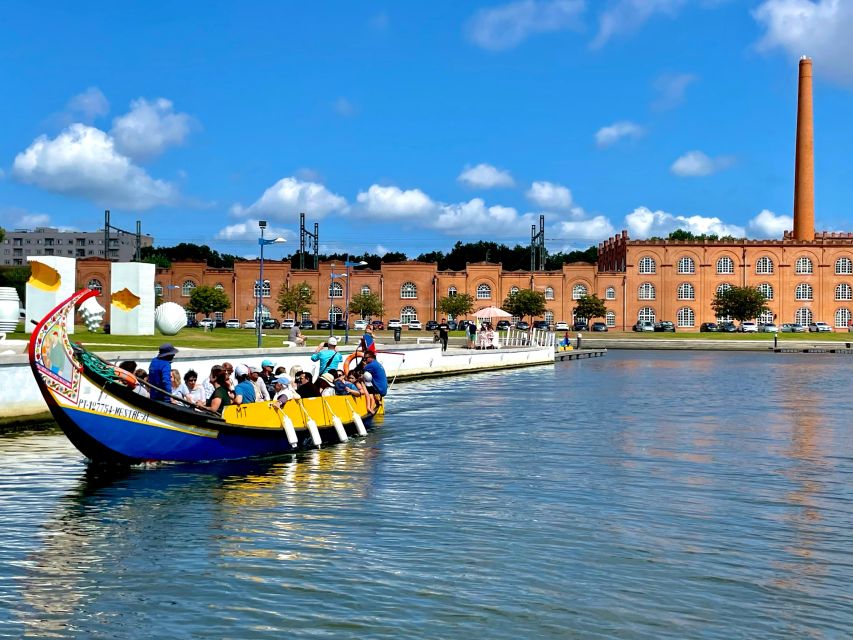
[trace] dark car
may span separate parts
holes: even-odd
[[[319,330],[327,330],[331,329],[332,324],[331,321],[327,320],[319,320],[317,323],[316,328]]]
[[[271,318],[264,318],[262,321],[262,329],[279,329],[279,323],[277,319]]]
[[[300,329],[307,330],[313,330],[315,327],[313,320],[307,319],[301,321],[299,327],[300,325]]]
[[[700,324],[700,332],[719,332],[720,330],[719,326],[713,322],[708,322]]]
[[[194,319],[188,319],[187,322],[186,327],[189,328],[196,328],[200,326],[198,321]]]
[[[385,328],[384,322],[380,320],[375,320],[371,323],[375,331],[376,330],[384,330]]]
[[[225,321],[222,319],[216,319],[215,322],[215,328],[225,328]]]
[[[659,321],[654,324],[654,332],[676,332],[676,329],[674,323],[670,321]]]
[[[530,329],[530,326],[528,322],[522,320],[516,323],[516,328],[520,330],[526,330]]]
[[[426,331],[431,331],[435,330],[439,328],[439,323],[434,320],[430,320],[425,323],[424,327]]]
[[[719,332],[736,332],[738,327],[732,322],[720,322],[717,326]]]
[[[472,321],[466,320],[462,320],[457,323],[457,329],[461,331],[466,331],[469,324],[476,324]]]
[[[573,330],[576,331],[581,331],[588,330],[588,326],[587,322],[582,320],[579,320],[574,322],[573,326]]]
[[[334,328],[337,330],[345,330],[347,329],[347,325],[346,321],[342,320],[336,320],[334,324]]]
[[[607,332],[608,330],[606,323],[602,322],[593,322],[591,329],[594,332]]]
[[[499,330],[505,330],[510,328],[511,324],[509,320],[501,320],[496,323],[496,329]]]
[[[454,320],[450,320],[447,322],[448,328],[450,331],[454,331],[458,330],[458,323]]]
[[[547,330],[549,326],[548,322],[544,320],[538,320],[533,322],[533,328],[536,329]]]

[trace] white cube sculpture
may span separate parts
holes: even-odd
[[[120,263],[111,263],[110,328],[110,333],[116,335],[154,335],[154,313],[155,301],[154,286],[155,264],[134,262]]]
[[[25,333],[31,333],[36,325],[31,320],[39,321],[49,312],[75,292],[76,268],[76,259],[54,256],[26,256],[32,272],[26,286]],[[69,314],[66,321],[66,329],[68,334],[74,334],[74,314]]]

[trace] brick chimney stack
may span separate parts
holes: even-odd
[[[796,144],[793,235],[796,240],[807,241],[814,241],[814,141],[812,87],[812,60],[804,55],[799,61],[799,81]]]

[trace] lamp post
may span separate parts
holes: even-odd
[[[268,240],[264,239],[264,234],[267,224],[265,220],[260,220],[258,223],[260,230],[260,237],[258,241],[260,248],[259,273],[259,279],[257,287],[257,304],[255,316],[257,340],[257,347],[260,348],[262,344],[262,312],[263,278],[264,245],[279,244],[286,242],[285,238],[279,237]]]
[[[346,300],[344,313],[345,323],[345,344],[348,344],[349,334],[349,314],[350,292],[350,271],[352,267],[366,266],[368,263],[364,261],[353,262],[353,261],[346,260],[344,264],[346,268],[346,274],[347,278],[346,283]]]
[[[330,337],[333,337],[334,324],[334,320],[332,320],[333,294],[333,284],[335,279],[343,278],[347,278],[348,274],[346,273],[334,273],[335,263],[333,262],[331,266],[332,270],[330,277],[329,296],[330,300],[329,317],[330,327],[329,325]]]

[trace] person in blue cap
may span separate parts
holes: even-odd
[[[261,363],[261,369],[259,372],[259,376],[268,390],[270,398],[275,397],[275,386],[274,381],[276,376],[272,373],[275,367],[274,363],[269,359],[264,359]]]
[[[159,348],[158,354],[151,362],[149,366],[148,381],[152,387],[150,390],[150,398],[156,400],[172,402],[170,398],[162,392],[172,394],[173,392],[171,381],[171,362],[178,351],[171,343],[164,343]]]

